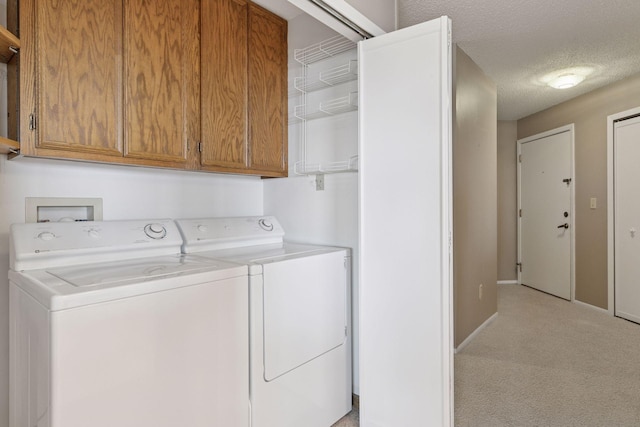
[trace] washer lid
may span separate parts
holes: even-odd
[[[9,279],[44,305],[53,311],[165,290],[217,281],[233,277],[247,276],[247,267],[223,261],[214,261],[201,258],[182,255],[165,256],[137,259],[125,261],[111,262],[19,272],[9,271]]]
[[[47,273],[77,287],[99,287],[114,286],[122,282],[146,281],[167,276],[174,276],[188,273],[192,274],[197,272],[211,270],[210,266],[195,259],[178,256],[167,256],[154,258],[106,263],[97,265],[88,265],[65,267],[45,270]]]

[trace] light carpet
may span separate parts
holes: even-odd
[[[640,426],[640,325],[518,285],[498,285],[498,317],[477,335],[470,344],[455,356],[455,426],[460,427],[543,426],[547,427]]]

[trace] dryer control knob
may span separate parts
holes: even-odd
[[[258,221],[259,225],[263,230],[268,231],[273,231],[274,228],[273,223],[263,218]]]
[[[154,239],[161,239],[165,237],[167,232],[165,227],[161,224],[157,223],[151,223],[153,224],[148,224],[144,227],[144,231],[147,236]]]
[[[201,224],[197,226],[197,230],[200,232],[206,232],[208,230],[208,226],[203,224]]]
[[[88,236],[92,238],[100,238],[101,236],[99,231],[95,229],[92,229],[88,230]]]
[[[55,238],[55,234],[54,234],[51,232],[45,232],[47,231],[39,233],[37,237],[41,240],[45,241],[49,241]]]

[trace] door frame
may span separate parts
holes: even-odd
[[[571,301],[575,301],[575,200],[575,188],[576,184],[575,175],[575,125],[573,123],[517,140],[517,155],[516,159],[517,167],[517,248],[518,253],[517,256],[518,267],[522,262],[522,253],[521,218],[519,213],[522,206],[521,173],[521,164],[520,159],[522,144],[561,133],[569,132],[571,148],[570,149],[571,156],[570,165],[571,174],[570,199],[571,212],[570,217],[571,225],[570,248],[570,295]],[[517,281],[520,286],[522,283],[521,272],[519,268],[517,270]]]
[[[615,122],[640,115],[640,107],[631,109],[607,116],[607,237],[607,259],[608,281],[608,312],[611,316],[615,316],[615,235],[614,237],[615,227],[614,184],[615,175],[614,166],[614,146],[615,142],[614,137],[614,126]]]

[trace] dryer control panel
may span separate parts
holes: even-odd
[[[242,247],[267,244],[283,243],[284,230],[274,216],[260,216],[258,217],[239,217],[186,219],[176,220],[184,241],[183,248],[183,253],[191,253],[204,251]]]

